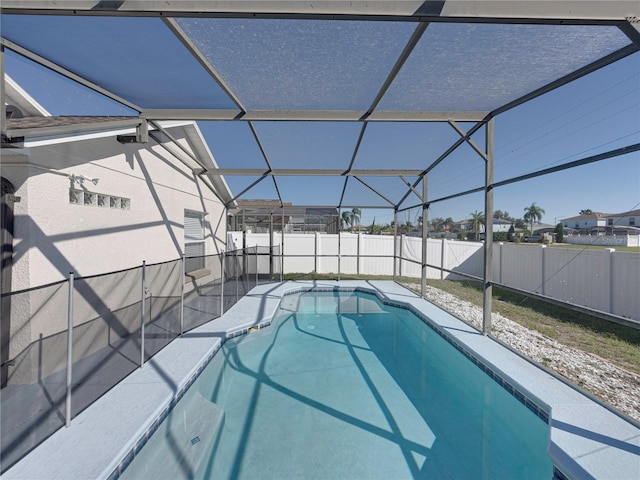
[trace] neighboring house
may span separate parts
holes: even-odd
[[[509,221],[501,219],[493,218],[493,232],[508,232],[513,223]],[[472,219],[465,219],[454,224],[454,231],[459,232],[468,232],[473,231],[474,227],[474,223]],[[478,227],[480,233],[484,232],[485,228],[484,224],[479,224]]]
[[[493,221],[493,231],[494,233],[501,232],[508,232],[509,230],[513,224],[514,223],[506,220],[494,218]],[[484,231],[484,226],[482,226],[482,231]]]
[[[228,217],[228,230],[233,231],[250,231],[254,233],[267,233],[271,231],[282,231],[283,215],[284,211],[284,231],[291,233],[338,233],[339,217],[337,208],[326,208],[304,207],[295,206],[285,201],[283,210],[278,200],[238,200],[237,207],[229,210]]]
[[[606,227],[607,219],[611,214],[595,212],[594,213],[566,218],[561,220],[564,228],[581,229],[590,229],[600,227]]]
[[[473,220],[467,219],[465,219],[454,223],[454,231],[457,232],[465,232],[472,231],[474,227],[474,225]]]
[[[606,222],[607,227],[640,227],[640,210],[632,210],[634,211],[623,212],[614,214],[610,214],[606,219],[607,223]]]

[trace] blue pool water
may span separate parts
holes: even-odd
[[[316,292],[285,296],[271,327],[227,341],[120,478],[210,478],[399,479],[403,478],[476,479],[551,479],[554,467],[547,453],[549,426],[410,311],[382,304],[375,296],[356,292]]]

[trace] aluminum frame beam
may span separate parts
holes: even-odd
[[[273,170],[267,154],[252,122],[248,122],[249,127],[262,155],[265,162],[270,172]],[[275,176],[272,176],[273,183],[281,206],[285,205],[284,204],[277,183]]]
[[[141,112],[142,108],[135,104],[113,93],[75,73],[13,42],[0,36],[0,44],[9,49],[59,74],[90,89],[135,111]]]
[[[453,119],[462,122],[474,122],[484,120],[491,111],[375,111],[369,114],[364,110],[249,110],[245,112],[239,109],[145,109],[140,111],[149,119],[162,120],[210,120],[231,121],[235,120],[246,121],[315,121],[324,122],[328,121],[343,122],[443,122]]]
[[[379,192],[362,179],[357,176],[354,176],[354,178],[380,197],[392,206],[396,207],[395,206],[395,203]]]
[[[106,2],[94,0],[2,0],[2,10],[20,13],[60,13],[102,15],[106,14],[152,16],[168,15],[181,16],[222,16],[249,17],[271,16],[279,18],[299,17],[310,18],[326,17],[367,18],[378,17],[382,20],[397,19],[446,18],[467,21],[494,18],[535,22],[547,22],[584,23],[623,20],[629,17],[640,17],[640,4],[635,0],[612,0],[607,2],[588,0],[581,1],[561,0],[550,2],[523,0],[509,2],[485,0],[425,1],[421,0],[353,1],[313,2],[301,0],[280,0],[267,2],[258,0],[222,0],[214,2],[203,0],[193,0],[181,2],[168,2],[164,0],[123,0],[116,2]]]
[[[228,96],[229,96],[242,112],[245,112],[246,110],[242,103],[237,97],[215,69],[186,34],[173,18],[165,18],[162,19],[167,26],[186,48]]]
[[[363,177],[385,177],[416,176],[420,174],[422,170],[390,170],[374,169],[370,170],[366,169],[349,170],[337,169],[265,169],[220,168],[218,169],[209,169],[202,172],[213,175],[236,176],[257,176],[261,175],[274,176],[341,176],[354,177],[358,176]]]
[[[483,272],[483,333],[486,335],[491,333],[492,302],[493,258],[493,224],[494,196],[493,192],[494,164],[494,120],[492,119],[486,124],[485,131],[486,156],[485,169],[485,193],[484,198],[485,206],[484,210],[485,214],[484,267]]]

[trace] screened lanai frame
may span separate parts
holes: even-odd
[[[258,177],[248,187],[239,192],[229,205],[264,180],[271,178],[284,214],[284,201],[277,180],[289,176],[344,178],[341,194],[334,205],[310,205],[336,208],[388,208],[394,211],[394,245],[397,241],[398,213],[415,208],[422,208],[422,295],[426,294],[426,267],[440,268],[426,263],[428,216],[429,207],[436,203],[479,192],[484,194],[485,212],[493,212],[493,190],[498,187],[640,150],[638,143],[498,182],[494,182],[494,118],[499,115],[634,53],[640,50],[640,4],[635,1],[486,1],[482,0],[310,2],[298,1],[206,1],[164,2],[149,0],[100,1],[96,0],[2,0],[3,23],[0,65],[4,79],[4,51],[10,50],[81,84],[139,113],[138,141],[145,140],[149,131],[160,128],[157,122],[163,120],[209,120],[246,122],[264,160],[264,168],[210,168],[199,164],[193,171],[213,182],[221,176],[240,175]],[[276,21],[283,28],[289,22],[313,21],[359,23],[365,25],[409,25],[404,42],[396,45],[388,70],[379,78],[380,84],[355,107],[345,95],[333,103],[339,95],[328,90],[325,105],[312,103],[309,95],[295,98],[294,105],[269,105],[262,92],[241,91],[233,77],[219,67],[204,43],[206,38],[188,34],[211,22],[250,22],[260,20]],[[92,57],[93,63],[63,62],[57,57],[56,45],[32,44],[28,30],[11,31],[11,19],[28,16],[83,16],[160,19],[188,53],[189,61],[202,67],[200,80],[194,81],[196,93],[209,89],[224,100],[203,107],[194,99],[183,98],[185,92],[175,91],[174,105],[164,105],[133,101],[122,84],[110,84],[85,74],[101,62],[98,54]],[[420,95],[425,89],[425,83],[414,86],[407,84],[406,72],[415,66],[416,48],[427,35],[461,25],[527,26],[552,29],[589,28],[589,34],[578,35],[564,53],[563,61],[577,57],[582,61],[567,70],[566,61],[550,65],[549,78],[538,77],[538,84],[529,86],[523,91],[514,90],[494,104],[484,104],[474,96],[470,84],[451,91],[462,104],[447,105],[430,96],[432,106],[408,104],[398,90]],[[345,169],[273,168],[256,125],[268,121],[315,122],[355,122],[361,125],[355,148]],[[367,127],[371,122],[445,122],[456,132],[457,138],[438,158],[425,160],[424,169],[355,169],[354,163]],[[484,164],[483,186],[436,198],[429,198],[426,180],[430,172],[447,159],[463,144],[472,149]],[[484,294],[484,333],[490,333],[492,285],[497,285],[492,276],[492,242],[484,242],[484,274],[482,279]],[[350,205],[345,202],[345,191],[355,182],[371,191],[387,205]],[[398,177],[407,188],[403,196],[395,201],[366,181],[370,177]],[[531,53],[519,66],[526,65],[527,59],[546,56],[540,45],[508,37],[505,48],[519,48],[518,54]],[[569,307],[622,323],[629,323],[627,319],[567,303],[555,301]],[[589,47],[609,43],[609,49],[599,50],[589,58],[583,43],[589,43]],[[134,45],[120,55],[144,55],[146,45]],[[361,59],[360,51],[347,45],[342,53],[350,59]],[[492,215],[486,214],[485,237],[493,237]],[[472,137],[483,130],[485,146],[479,146]],[[511,78],[526,79],[531,72],[515,71]],[[9,139],[20,132],[10,132],[3,123],[3,135]],[[463,56],[464,63],[477,68],[472,59]],[[394,107],[393,97],[406,108]],[[474,52],[481,61],[485,52]],[[497,89],[506,89],[508,85],[498,83]],[[592,33],[608,32],[600,38]],[[523,52],[524,45],[531,48],[531,52]],[[483,79],[494,84],[496,78]],[[209,82],[204,88],[198,82]]]

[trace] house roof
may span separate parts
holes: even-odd
[[[597,212],[592,212],[594,213],[588,214],[575,216],[562,219],[563,223],[565,221],[569,221],[597,219],[606,218],[611,216],[615,214],[613,214]]]
[[[134,134],[137,128],[144,120],[138,117],[126,116],[27,116],[27,117],[7,119],[7,137],[35,146],[44,145],[48,142],[75,141],[81,134],[95,134],[102,136],[125,134]],[[181,161],[192,168],[194,172],[200,173],[207,170],[212,171],[218,167],[195,121],[159,122],[150,126],[150,130],[158,135],[151,140],[165,145],[170,152]],[[214,186],[217,194],[223,202],[233,206],[235,203],[231,192],[223,176],[205,174]],[[195,155],[193,156],[177,147],[175,143],[168,137],[169,133],[166,129],[182,127]]]
[[[611,217],[627,217],[640,216],[640,209],[636,209],[638,210],[635,210],[608,215]]]
[[[6,124],[7,129],[6,136],[9,139],[28,137],[41,137],[53,135],[67,135],[77,133],[84,133],[92,131],[112,130],[115,128],[130,127],[140,125],[142,121],[140,118],[132,116],[26,116],[21,118],[11,118],[7,119]]]

